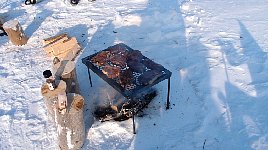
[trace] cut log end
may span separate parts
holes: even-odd
[[[17,29],[17,25],[20,23],[16,20],[12,20],[8,21],[3,24],[3,28],[10,28],[16,31]]]
[[[84,99],[81,95],[73,93],[68,93],[67,95],[68,99],[73,99],[72,106],[70,106],[74,108],[78,111],[80,110],[83,109],[84,105]]]
[[[76,101],[75,100],[74,105],[75,109],[80,110],[78,109],[82,109],[84,105],[84,101],[81,99],[80,99]]]
[[[3,25],[3,27],[9,38],[11,42],[15,45],[25,45],[27,43],[28,39],[19,23],[17,20],[12,20],[5,22]]]

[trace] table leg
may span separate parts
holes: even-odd
[[[133,134],[136,134],[135,127],[135,121],[134,117],[135,113],[134,114],[134,109],[132,107],[132,111],[131,109],[132,113],[132,117],[133,125]]]
[[[169,109],[170,105],[169,97],[170,93],[170,78],[168,78],[168,88],[167,99],[167,103],[166,110]]]
[[[88,74],[91,87],[92,87],[92,82],[91,78],[90,69],[88,67]]]

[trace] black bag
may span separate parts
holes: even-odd
[[[71,5],[77,5],[79,2],[79,0],[70,0]]]
[[[0,26],[0,36],[2,36],[6,35],[7,37],[7,34],[3,28],[3,27]]]
[[[25,0],[25,5],[35,4],[42,1],[43,0]]]

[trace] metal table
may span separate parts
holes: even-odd
[[[132,99],[134,98],[140,93],[157,84],[162,81],[166,79],[168,79],[168,85],[167,90],[168,88],[167,94],[166,105],[166,109],[169,109],[170,105],[169,97],[170,93],[170,78],[172,73],[168,70],[162,66],[160,67],[163,67],[161,76],[160,76],[155,80],[151,83],[147,85],[139,85],[137,84],[135,88],[131,90],[128,89],[128,90],[121,86],[116,79],[108,78],[107,75],[105,75],[99,67],[91,61],[93,57],[103,51],[107,51],[107,50],[115,47],[119,47],[125,49],[125,50],[130,52],[134,50],[133,49],[122,43],[111,46],[106,49],[89,56],[86,57],[82,59],[82,63],[86,65],[88,69],[89,80],[90,82],[91,88],[92,86],[92,82],[91,78],[90,69],[100,77],[111,86],[128,99]],[[133,132],[135,135],[135,130],[134,113],[133,116]],[[142,55],[143,59],[150,59],[146,57]]]

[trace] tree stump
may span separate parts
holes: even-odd
[[[64,60],[58,63],[54,64],[53,69],[55,73],[54,73],[56,78],[60,78],[60,79],[65,81],[67,85],[67,93],[80,93],[79,87],[76,74],[75,62],[74,61]]]
[[[78,150],[83,146],[85,135],[85,127],[83,115],[84,101],[83,97],[78,94],[72,93],[68,93],[67,96],[67,101],[68,101],[66,113],[62,114],[59,110],[59,109],[55,111],[56,117],[56,123],[58,135],[58,144],[60,149],[63,150]]]
[[[9,38],[11,42],[15,45],[23,45],[27,43],[28,39],[25,34],[22,28],[17,20],[12,20],[5,22],[3,25],[3,27]]]
[[[57,86],[54,90],[50,90],[48,85],[46,84],[48,83],[43,84],[41,88],[41,92],[44,98],[44,101],[47,108],[49,115],[53,118],[51,119],[55,120],[55,113],[56,105],[58,101],[58,94],[64,92],[65,94],[66,90],[66,85],[65,81],[61,80],[56,80],[56,84]]]

